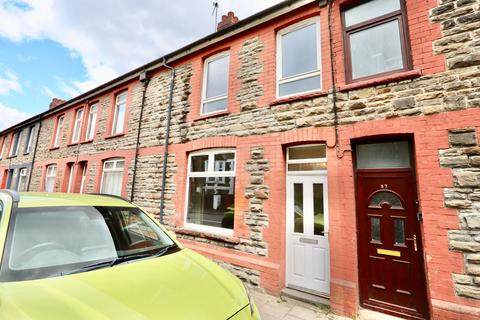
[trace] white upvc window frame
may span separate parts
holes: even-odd
[[[195,177],[203,178],[204,177],[232,177],[236,179],[236,172],[237,158],[236,149],[230,148],[219,148],[215,149],[210,149],[193,152],[188,155],[185,199],[184,220],[184,227],[189,230],[224,236],[233,236],[234,232],[234,229],[230,229],[203,225],[187,222],[189,203],[190,178]],[[222,154],[225,153],[233,153],[235,164],[233,167],[233,171],[227,171],[215,172],[214,163],[214,158],[216,154]],[[208,155],[208,167],[206,172],[191,172],[191,159],[195,156],[204,156]]]
[[[17,130],[12,136],[12,138],[8,157],[13,157],[17,156],[19,151],[21,142],[22,134],[23,130]]]
[[[45,182],[44,180],[45,185],[44,188],[46,192],[54,192],[55,190],[55,185],[57,172],[58,168],[56,164],[51,164],[46,167]],[[52,191],[48,191],[47,189],[48,181],[49,179],[53,179],[54,183],[53,184],[53,189]]]
[[[72,135],[71,143],[77,143],[80,141],[82,132],[83,123],[85,112],[85,108],[80,108],[75,111],[74,127]]]
[[[115,96],[115,100],[114,113],[111,130],[111,135],[118,135],[124,133],[125,129],[125,123],[127,111],[128,97],[128,90],[118,92]],[[119,102],[119,98],[124,95],[125,95],[125,111],[123,115],[123,126],[121,127],[118,126],[118,122],[120,118],[118,116],[118,110],[120,105]]]
[[[7,141],[6,137],[3,137],[2,146],[0,153],[0,160],[3,159],[3,154],[5,153],[6,145],[6,139]]]
[[[121,172],[122,174],[122,186],[120,194],[123,190],[124,175],[126,167],[125,168],[126,164],[125,158],[111,158],[103,161],[102,171],[102,175],[100,189],[100,193],[104,193],[103,190],[104,181],[106,172]],[[114,163],[114,164],[113,168],[106,168],[107,163]],[[117,166],[119,162],[123,162],[123,168],[117,168]]]
[[[36,125],[29,127],[29,131],[25,149],[25,154],[29,154],[32,150],[33,142],[33,136],[35,135],[36,127],[37,129]]]
[[[19,171],[18,175],[19,174],[17,186],[17,191],[19,192],[23,192],[27,191],[26,189],[28,188],[27,183],[28,183],[27,179],[28,177],[27,172],[28,172],[27,168],[20,168]],[[25,180],[25,190],[21,190],[20,185],[21,187],[21,181],[23,177]]]
[[[65,115],[60,115],[62,116],[57,117],[56,124],[56,131],[55,133],[53,147],[56,148],[60,146],[61,134],[62,133],[65,120]]]
[[[230,52],[227,50],[214,55],[206,59],[205,60],[203,66],[202,94],[202,99],[200,109],[200,116],[206,115],[210,115],[218,113],[228,111],[228,97],[229,87],[230,65]],[[227,89],[225,95],[217,96],[210,98],[206,98],[207,89],[208,69],[208,64],[218,59],[225,58],[223,57],[228,57],[229,62],[227,72]],[[218,101],[223,99],[227,100],[225,109],[211,112],[204,112],[204,104]]]
[[[322,71],[321,48],[321,38],[320,17],[312,17],[296,23],[278,31],[276,37],[276,48],[277,52],[276,57],[276,97],[277,99],[290,97],[321,91],[323,86],[322,79]],[[291,32],[299,30],[312,24],[316,25],[316,32],[317,66],[317,70],[311,71],[296,75],[282,78],[282,36]],[[280,96],[279,89],[281,84],[287,83],[308,78],[315,76],[319,76],[320,79],[319,88],[295,93],[288,95]]]
[[[292,146],[287,148],[286,157],[286,169],[287,175],[313,175],[317,174],[322,175],[327,175],[327,169],[323,170],[314,170],[296,171],[292,171],[288,170],[288,164],[306,164],[319,163],[323,163],[327,164],[328,162],[327,157],[323,158],[316,158],[294,159],[289,159],[289,150],[297,148],[320,146],[324,145],[327,148],[326,144],[318,143],[316,144],[304,144]]]
[[[74,178],[74,174],[75,168],[76,166],[74,162],[68,164],[69,169],[70,169],[68,182],[67,189],[67,193],[71,193],[72,191],[73,184]]]
[[[85,141],[90,141],[94,139],[97,119],[98,113],[98,102],[90,105],[89,108],[87,122],[87,126],[85,134]]]
[[[87,168],[88,164],[89,163],[85,162],[83,163],[83,167],[81,179],[80,189],[79,193],[82,194],[84,193],[84,189],[86,178],[87,172]],[[103,179],[102,180],[103,182]]]
[[[13,155],[14,148],[15,146],[15,142],[18,132],[14,132],[10,141],[9,151],[8,153],[8,157],[12,157]]]

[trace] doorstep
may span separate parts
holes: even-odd
[[[281,292],[280,296],[289,299],[287,298],[292,299],[311,304],[318,306],[322,305],[323,306],[329,306],[330,302],[328,298],[302,291],[291,288],[284,288]]]
[[[361,320],[402,320],[402,318],[400,318],[393,316],[374,311],[372,310],[360,308],[358,315],[358,319]]]
[[[252,298],[255,302],[259,310],[262,320],[351,320],[351,319],[335,315],[331,313],[329,307],[325,305],[320,305],[316,306],[312,304],[299,301],[294,299],[281,297],[276,297],[259,290],[252,289],[250,291]]]

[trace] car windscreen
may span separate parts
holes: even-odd
[[[173,246],[174,242],[141,209],[128,207],[97,207],[79,206],[77,207],[50,207],[20,208],[16,210],[8,230],[6,246],[0,272],[0,281],[19,281],[62,275],[97,262],[110,261],[120,258],[153,254],[164,248]]]

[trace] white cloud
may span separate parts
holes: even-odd
[[[6,95],[10,93],[11,91],[22,92],[22,86],[18,79],[18,77],[12,72],[8,70],[7,70],[2,73],[0,73],[0,95]]]
[[[8,107],[1,104],[0,105],[0,114],[2,115],[0,118],[0,130],[3,130],[32,116],[24,112],[19,111],[15,108]]]
[[[54,98],[58,96],[59,95],[56,95],[53,91],[53,90],[48,87],[46,87],[46,86],[42,88],[42,93],[46,96],[53,99]]]
[[[72,57],[80,57],[87,71],[86,80],[72,80],[61,89],[71,96],[86,91],[121,74],[163,55],[214,31],[211,0],[178,0],[174,1],[162,0],[145,0],[140,2],[111,0],[87,0],[77,1],[55,0],[0,0],[0,36],[15,41],[23,41],[33,39],[49,39],[57,42],[70,50]],[[240,19],[279,2],[279,0],[220,0],[219,18],[228,11],[234,11]]]

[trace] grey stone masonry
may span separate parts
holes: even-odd
[[[226,263],[222,261],[214,261],[222,267],[228,270],[234,274],[245,283],[251,286],[256,287],[260,286],[260,272],[257,270],[227,263]]]
[[[241,63],[241,67],[237,73],[237,77],[241,82],[241,87],[236,96],[242,111],[250,110],[258,107],[257,99],[263,95],[263,89],[259,82],[258,76],[263,72],[263,65],[259,58],[259,54],[263,51],[264,45],[258,38],[254,38],[246,41],[243,45],[239,53],[238,57]]]
[[[264,227],[268,227],[268,214],[264,210],[263,202],[269,198],[270,188],[264,184],[265,172],[269,171],[269,161],[264,158],[264,149],[261,147],[252,147],[250,153],[251,159],[246,162],[246,171],[250,173],[250,184],[246,186],[244,195],[249,201],[249,211],[244,213],[245,218],[245,222],[248,226],[250,230],[250,243],[255,249],[255,253],[263,256],[267,255],[267,243],[263,241],[262,231]]]
[[[476,299],[480,299],[480,160],[480,147],[477,142],[477,136],[475,128],[462,128],[460,129],[450,130],[448,138],[449,142],[449,148],[439,151],[440,164],[444,167],[452,168],[453,172],[454,182],[453,188],[448,188],[444,189],[445,205],[447,207],[458,209],[460,224],[460,230],[451,230],[448,234],[450,250],[460,251],[464,253],[465,274],[453,274],[454,285],[456,293],[460,296]]]

